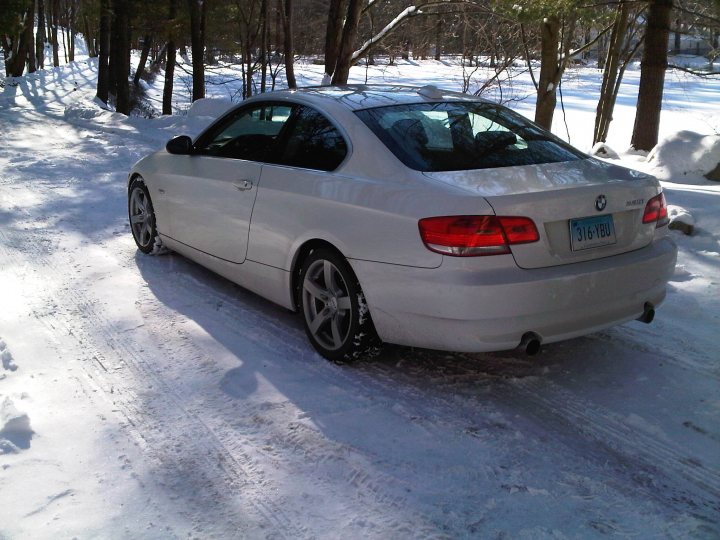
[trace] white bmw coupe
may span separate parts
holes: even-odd
[[[338,362],[372,354],[382,342],[454,351],[493,351],[522,347],[534,354],[542,344],[571,338],[634,319],[651,322],[676,263],[676,246],[667,236],[667,207],[656,178],[591,158],[503,106],[471,96],[425,87],[358,86],[308,88],[257,95],[230,110],[195,139],[177,136],[164,149],[139,161],[129,174],[128,201],[131,229],[139,250],[149,254],[167,247],[284,307],[301,312],[309,341],[321,355]]]

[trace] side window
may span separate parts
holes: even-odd
[[[334,126],[319,112],[308,107],[301,107],[298,111],[293,127],[286,140],[285,147],[280,150],[277,162],[284,165],[327,171],[331,171],[337,168],[344,159],[347,153],[347,146],[342,136]]]
[[[242,109],[229,117],[215,127],[213,131],[203,136],[196,148],[196,153],[212,156],[257,161],[264,161],[269,154],[281,130],[289,118],[292,111],[292,106],[281,104],[269,104],[265,103],[254,107]]]

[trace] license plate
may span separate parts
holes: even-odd
[[[606,215],[569,220],[569,223],[572,251],[578,251],[617,243],[616,238],[612,215]]]

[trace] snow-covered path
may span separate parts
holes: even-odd
[[[0,352],[0,452],[0,538],[341,538],[565,538],[570,537],[711,538],[720,536],[720,363],[716,345],[720,316],[720,247],[718,242],[720,191],[717,186],[666,185],[671,200],[693,211],[700,229],[694,238],[676,236],[681,248],[679,269],[654,325],[637,323],[548,347],[535,359],[516,353],[462,355],[389,347],[377,361],[348,367],[331,365],[311,351],[296,316],[253,295],[177,255],[146,257],[136,252],[126,219],[125,178],[131,162],[155,148],[184,121],[121,120],[83,105],[92,71],[78,62],[69,68],[45,72],[54,82],[36,86],[29,77],[0,93]]]

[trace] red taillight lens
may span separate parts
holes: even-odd
[[[476,256],[505,254],[510,253],[509,245],[516,244],[534,242],[538,240],[539,236],[533,221],[528,218],[521,217],[473,216],[444,216],[420,219],[419,224],[420,236],[428,249],[442,254],[454,256]]]
[[[669,221],[666,201],[663,193],[662,193],[650,199],[645,208],[642,222],[646,224],[655,222],[657,228],[666,225]]]

